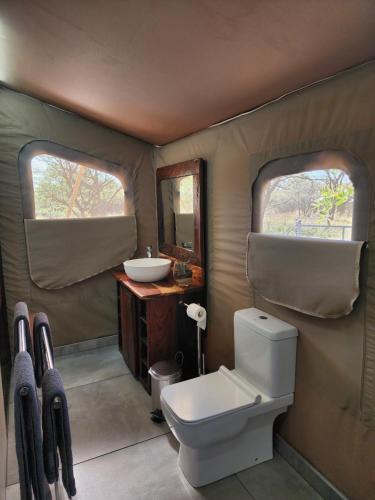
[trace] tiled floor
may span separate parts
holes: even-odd
[[[178,444],[169,432],[167,426],[152,423],[149,418],[150,398],[129,372],[115,346],[111,346],[58,358],[56,364],[62,375],[69,402],[73,442],[74,468],[77,485],[77,500],[228,500],[317,500],[321,498],[278,454],[273,460],[199,489],[192,488],[177,467]],[[13,424],[11,419],[9,430],[8,477],[7,500],[19,500],[19,488],[17,482],[17,468],[14,450]],[[67,499],[64,491],[60,489],[60,500]],[[11,404],[10,411],[12,416],[13,409]]]
[[[65,389],[86,385],[124,375],[130,372],[125,364],[122,357],[119,353],[117,346],[110,346],[99,349],[95,349],[80,353],[57,357],[55,363],[55,367],[59,370],[64,382]]]

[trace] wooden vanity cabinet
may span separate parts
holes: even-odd
[[[119,302],[120,306],[119,313],[120,318],[119,343],[120,350],[129,369],[137,377],[139,370],[139,347],[137,339],[136,310],[137,305],[136,302],[136,298],[128,289],[123,286],[119,286]]]
[[[138,284],[129,280],[124,273],[115,273],[118,288],[119,308],[119,348],[129,369],[134,376],[139,379],[147,391],[151,393],[149,369],[157,361],[173,359],[177,351],[182,351],[184,355],[183,378],[191,378],[197,375],[197,358],[196,323],[186,316],[186,308],[184,303],[197,302],[203,303],[203,287],[199,286],[192,287],[184,292],[178,287],[173,286],[168,289],[165,285],[161,289],[152,284]]]

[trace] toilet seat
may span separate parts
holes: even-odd
[[[198,424],[216,417],[231,413],[257,405],[262,401],[262,395],[258,390],[237,374],[222,365],[217,372],[193,379],[174,385],[170,385],[164,388],[162,392],[162,397],[163,401],[178,422],[189,424]]]

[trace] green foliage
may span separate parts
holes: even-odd
[[[336,169],[328,169],[326,170],[316,170],[274,178],[267,186],[263,194],[264,211],[263,216],[263,230],[269,233],[291,235],[299,235],[324,238],[345,239],[350,238],[352,218],[354,191],[352,183],[344,171]]]
[[[321,188],[319,199],[314,204],[314,208],[318,211],[321,221],[326,221],[328,225],[332,223],[335,217],[336,209],[353,200],[354,190],[352,185],[341,185],[334,187],[327,185]]]
[[[41,155],[33,158],[32,163],[32,170],[34,186],[35,208],[37,218],[79,218],[107,216],[124,214],[124,192],[123,187],[119,179],[112,175],[93,168],[83,167],[76,163],[48,155]],[[83,175],[80,181],[78,180],[80,168],[83,168]],[[75,197],[73,194],[74,186],[78,187],[79,182],[79,187]],[[69,206],[71,206],[71,214],[69,215]]]

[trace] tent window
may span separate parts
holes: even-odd
[[[341,169],[325,169],[321,170],[306,171],[296,174],[277,177],[269,181],[263,190],[264,208],[262,226],[262,232],[270,234],[278,234],[301,237],[314,237],[326,239],[333,239],[350,240],[352,235],[353,204],[354,198],[354,188],[349,176]]]
[[[99,169],[50,154],[39,154],[31,158],[31,166],[34,195],[35,213],[35,219],[84,218],[119,216],[124,215],[125,207],[125,197],[124,188],[120,179],[111,173]]]
[[[252,231],[286,236],[341,240],[366,240],[368,229],[368,207],[369,203],[368,176],[364,165],[345,151],[332,150],[303,154],[271,161],[263,166],[253,186],[253,204]]]

